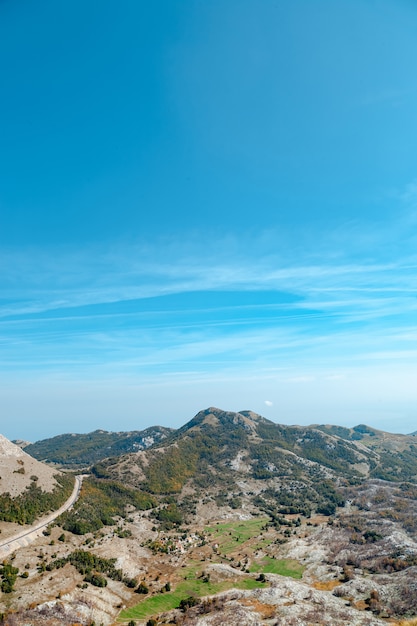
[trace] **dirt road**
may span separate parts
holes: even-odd
[[[20,548],[28,545],[36,538],[40,535],[43,529],[64,512],[71,508],[78,498],[80,493],[82,482],[84,475],[75,476],[75,482],[73,492],[67,501],[57,510],[49,514],[32,525],[14,534],[3,541],[0,540],[0,559],[5,557]]]

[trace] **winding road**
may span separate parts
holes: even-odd
[[[39,536],[43,529],[64,512],[71,508],[77,500],[79,496],[83,479],[86,475],[79,475],[75,477],[74,488],[72,494],[64,504],[57,510],[28,527],[23,530],[16,533],[3,541],[0,540],[0,560],[20,548],[26,546]]]

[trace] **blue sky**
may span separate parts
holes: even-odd
[[[395,0],[232,0],[100,1],[3,0],[0,6],[0,431],[7,437],[34,440],[64,432],[141,429],[156,423],[178,427],[201,409],[213,405],[232,410],[252,409],[280,423],[364,423],[390,431],[409,432],[417,429],[417,80],[417,6],[413,1]]]

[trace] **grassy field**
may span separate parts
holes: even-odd
[[[287,559],[280,560],[267,557],[263,557],[258,563],[254,563],[250,568],[250,572],[255,573],[265,573],[277,574],[301,580],[305,567],[295,560]]]
[[[201,597],[212,595],[232,588],[243,589],[250,589],[264,587],[264,583],[259,582],[252,578],[246,578],[236,582],[232,580],[219,583],[215,583],[205,582],[201,579],[191,579],[189,578],[178,585],[174,591],[146,598],[141,602],[133,607],[122,611],[118,618],[118,622],[122,622],[133,619],[145,619],[157,614],[177,608],[181,600],[190,596]]]
[[[253,546],[253,550],[255,551],[257,550],[261,550],[267,547],[271,542],[270,538],[259,538]]]
[[[205,531],[209,536],[210,543],[219,543],[219,551],[224,554],[229,554],[253,538],[259,536],[268,520],[267,518],[258,518],[244,521],[236,521],[218,524],[214,526],[206,527]]]

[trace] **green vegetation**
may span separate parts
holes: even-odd
[[[407,450],[393,452],[385,451],[380,453],[380,462],[371,470],[371,476],[375,478],[379,478],[384,480],[398,482],[406,481],[417,482],[417,446],[411,444]]]
[[[178,608],[184,612],[190,607],[196,606],[198,603],[198,599],[194,596],[188,596],[188,597],[181,600],[179,604]]]
[[[245,521],[235,521],[219,524],[205,528],[205,532],[210,535],[210,542],[219,544],[219,551],[223,554],[228,554],[254,537],[258,536],[263,528],[270,520],[266,518],[257,518]]]
[[[391,439],[389,434],[383,433],[368,426],[361,424],[350,429],[332,425],[316,427],[320,431],[337,436],[345,440],[355,441],[360,440],[367,446],[369,451],[367,460],[371,470],[370,475],[374,478],[397,482],[407,480],[417,482],[417,447],[412,440],[412,435],[402,436],[402,440],[398,442]],[[340,446],[337,451],[340,452]]]
[[[233,455],[243,448],[248,446],[249,438],[248,432],[241,423],[234,420],[234,414],[225,413],[222,417],[222,427],[203,422],[205,416],[200,414],[170,437],[170,442],[175,442],[160,453],[156,451],[149,455],[149,465],[142,468],[147,478],[143,488],[155,494],[174,494],[180,491],[188,479],[193,478],[200,488],[229,480],[226,472],[215,475],[210,471],[210,465],[217,466],[223,462],[228,462]],[[194,425],[199,428],[193,429]]]
[[[40,516],[50,511],[58,509],[68,499],[72,492],[74,484],[74,478],[68,475],[58,474],[54,477],[58,485],[50,492],[44,492],[37,484],[37,480],[32,480],[30,484],[24,492],[13,499],[8,492],[0,495],[0,521],[15,522],[22,524],[31,524]]]
[[[377,431],[366,425],[362,424],[355,426],[352,430],[362,435],[366,434],[370,436],[375,436]]]
[[[344,498],[340,495],[331,481],[312,476],[312,480],[310,486],[300,483],[296,488],[293,486],[286,487],[282,486],[279,490],[267,489],[260,495],[253,497],[253,504],[267,513],[271,518],[275,526],[288,525],[288,522],[281,516],[286,515],[297,514],[309,517],[313,511],[326,515],[333,515],[338,506],[343,506],[344,502]]]
[[[149,466],[145,470],[147,479],[144,488],[154,494],[165,494],[178,493],[184,485],[187,479],[195,474],[197,467],[198,455],[196,449],[195,442],[182,441],[178,446],[172,446],[167,449],[165,453],[157,453],[152,456]]]
[[[327,479],[322,467],[331,468],[345,482],[363,478],[354,467],[362,460],[353,440],[359,437],[378,439],[377,435],[371,436],[371,429],[358,427],[358,431],[351,429],[342,429],[333,433],[333,427],[305,428],[279,425],[247,412],[240,414],[211,410],[200,413],[184,427],[173,433],[166,439],[163,448],[148,451],[145,464],[137,461],[146,478],[141,484],[142,489],[157,496],[168,496],[180,493],[187,482],[192,481],[195,491],[216,489],[215,500],[218,506],[241,507],[241,499],[236,484],[236,472],[230,467],[230,462],[238,452],[245,451],[247,461],[252,467],[252,476],[260,481],[279,477],[294,481],[289,489],[280,489],[275,503],[269,498],[263,498],[264,503],[257,503],[270,515],[275,516],[291,514],[309,515],[314,511],[331,516],[343,502],[338,488]],[[108,459],[92,468],[96,475],[104,478],[119,477],[122,471],[125,480],[136,486],[140,482],[137,472],[130,471],[128,466],[121,467],[117,460]],[[159,520],[164,528],[186,522],[195,510],[195,503],[190,499],[177,502],[177,510],[160,511]],[[385,477],[388,465],[387,458],[376,470],[378,454],[370,451],[368,462],[375,476]],[[391,463],[392,471],[402,479],[412,480],[411,473],[417,475],[417,460],[412,462],[404,453],[404,459],[411,468],[407,475]],[[313,461],[315,465],[305,463],[305,460]],[[295,453],[290,456],[287,451]]]
[[[125,486],[116,481],[105,480],[94,478],[84,479],[80,497],[73,508],[60,516],[57,521],[65,530],[80,535],[99,530],[105,525],[115,525],[114,516],[126,517],[126,505],[131,505],[140,510],[145,510],[155,506],[156,502],[152,496]]]
[[[301,457],[321,464],[337,471],[342,471],[347,475],[354,475],[358,473],[350,466],[357,462],[356,449],[350,442],[341,440],[329,442],[319,429],[282,426],[265,420],[260,422],[257,427],[257,433],[262,439],[263,459],[274,464],[278,463],[278,468],[284,459],[278,448],[291,450]],[[255,451],[259,446],[254,446],[253,450],[255,458],[257,458]]]
[[[249,578],[237,581],[230,580],[214,584],[209,582],[205,582],[202,578],[189,579],[190,571],[186,570],[186,580],[180,583],[173,592],[158,594],[147,598],[135,606],[122,611],[118,619],[120,621],[125,621],[131,619],[146,619],[156,614],[174,609],[180,606],[181,602],[185,601],[189,598],[199,598],[203,596],[212,595],[232,588],[245,589],[259,588],[264,586],[262,583],[252,578]]]
[[[136,590],[136,593],[143,594],[145,595],[149,593],[149,589],[145,582],[143,581],[141,581]]]
[[[107,581],[105,577],[101,575],[96,573],[90,572],[85,575],[84,580],[84,581],[93,585],[93,586],[100,587],[106,587],[107,585]]]
[[[15,567],[8,561],[4,561],[2,567],[0,567],[0,575],[2,579],[1,583],[0,588],[3,593],[12,593],[14,585],[19,572],[19,569]]]
[[[38,460],[46,460],[59,464],[71,466],[83,466],[90,465],[110,456],[115,456],[149,447],[149,437],[156,442],[160,441],[170,433],[172,429],[161,427],[152,427],[142,431],[124,432],[118,433],[99,430],[85,434],[64,434],[27,445],[25,451]]]
[[[361,439],[363,438],[363,434],[357,433],[352,429],[336,425],[320,425],[316,428],[321,431],[329,434],[334,435],[346,440]],[[354,435],[356,434],[356,438]]]
[[[74,566],[78,572],[84,576],[84,581],[96,586],[102,587],[107,585],[107,581],[103,576],[103,574],[112,580],[121,581],[128,587],[132,587],[132,579],[125,577],[122,570],[115,568],[116,559],[106,559],[98,556],[88,551],[81,550],[77,550],[65,557],[56,559],[52,561],[46,566],[46,570],[50,571],[64,567],[68,563]]]
[[[183,521],[183,516],[181,511],[175,502],[169,502],[166,507],[161,508],[155,512],[155,517],[160,523],[162,530],[169,530],[175,527],[180,525]]]

